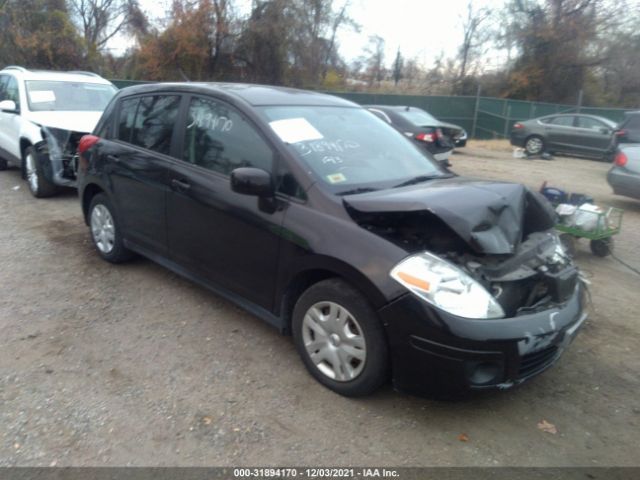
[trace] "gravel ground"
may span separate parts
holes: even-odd
[[[640,361],[638,350],[640,278],[611,258],[593,257],[584,243],[576,259],[592,282],[593,303],[590,320],[560,363],[536,379],[514,390],[486,394],[459,402],[442,402],[394,393],[389,386],[367,399],[344,399],[321,387],[305,372],[290,339],[226,301],[142,258],[122,267],[106,264],[94,253],[73,191],[45,201],[32,199],[16,169],[0,173],[0,280],[4,293],[0,297],[0,465],[288,465],[491,466],[555,466],[638,465]],[[600,202],[625,208],[624,230],[617,240],[617,255],[639,267],[640,202],[612,196],[604,178],[608,165],[586,160],[559,158],[552,162],[513,159],[508,151],[476,147],[472,143],[452,158],[455,171],[462,174],[522,181],[536,188],[544,180],[565,189],[590,193]],[[537,424],[544,419],[557,428],[556,434],[541,431]]]

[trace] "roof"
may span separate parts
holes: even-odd
[[[125,88],[121,91],[131,94],[170,90],[197,93],[216,93],[221,96],[239,99],[253,106],[277,105],[338,106],[354,107],[359,105],[347,100],[334,96],[311,91],[284,87],[252,84],[234,83],[223,83],[213,82],[207,83],[189,82],[181,83],[159,83],[139,85]]]
[[[32,70],[17,66],[7,66],[0,73],[9,73],[16,76],[21,79],[26,80],[35,80],[60,81],[82,83],[111,84],[109,81],[94,73],[82,71],[72,71],[68,72],[60,71],[36,70]]]
[[[396,111],[405,111],[409,109],[421,110],[419,107],[403,105],[363,105],[363,107],[368,108],[372,108],[385,110]]]

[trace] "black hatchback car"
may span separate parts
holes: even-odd
[[[390,378],[397,389],[419,393],[510,387],[539,373],[557,361],[583,322],[583,283],[553,230],[554,216],[543,199],[520,184],[471,180],[444,171],[408,138],[361,107],[340,98],[298,90],[252,85],[191,83],[146,85],[124,89],[112,100],[92,136],[83,137],[80,147],[79,196],[95,247],[104,260],[116,263],[128,260],[135,251],[223,295],[286,333],[291,333],[298,351],[309,372],[321,383],[340,394],[351,396],[369,394]]]

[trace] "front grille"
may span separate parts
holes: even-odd
[[[518,372],[518,377],[521,378],[527,377],[545,369],[547,367],[554,361],[558,353],[558,346],[552,346],[544,349],[524,355],[521,359],[520,368]]]

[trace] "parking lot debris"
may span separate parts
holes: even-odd
[[[553,424],[544,419],[537,423],[537,425],[538,429],[542,431],[547,433],[554,434],[554,435],[558,433],[556,426]]]

